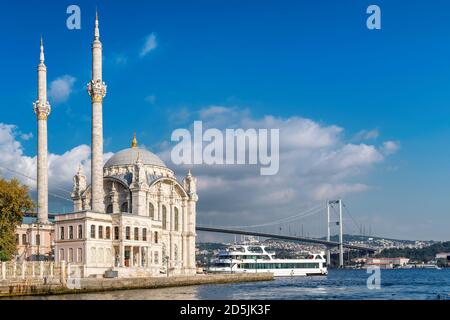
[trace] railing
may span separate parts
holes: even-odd
[[[23,262],[0,262],[0,281],[7,281],[42,280],[58,280],[65,284],[70,277],[82,277],[84,274],[84,270],[81,265],[67,264],[63,261],[59,263],[42,261],[32,262],[25,261]]]

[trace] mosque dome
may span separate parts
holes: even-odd
[[[138,148],[137,143],[136,137],[134,137],[131,148],[125,149],[120,151],[115,154],[106,162],[105,167],[120,166],[126,165],[135,164],[138,158],[141,160],[144,165],[150,165],[162,167],[166,167],[165,163],[155,154],[147,150],[140,148]]]

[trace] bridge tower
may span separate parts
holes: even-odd
[[[337,200],[335,200],[327,201],[327,241],[330,241],[331,232],[330,231],[331,222],[330,219],[330,208],[334,205],[338,205],[339,209],[339,220],[336,225],[339,225],[339,267],[342,268],[344,267],[344,261],[343,238],[343,217],[342,210],[343,208],[341,199]],[[327,262],[329,265],[331,261],[331,257],[330,248],[327,248]]]

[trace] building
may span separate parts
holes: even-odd
[[[102,77],[102,44],[100,40],[99,20],[97,15],[95,20],[94,39],[92,46],[92,79],[88,85],[88,92],[91,99],[92,115],[91,182],[88,183],[81,166],[73,179],[73,190],[71,195],[75,212],[55,215],[54,222],[48,221],[47,202],[48,191],[47,166],[47,119],[51,108],[46,102],[46,68],[44,64],[43,44],[41,41],[41,61],[38,69],[39,99],[35,106],[35,110],[38,115],[38,196],[39,212],[37,220],[28,224],[24,224],[17,230],[18,248],[21,256],[32,257],[38,250],[48,252],[50,257],[54,250],[55,261],[70,263],[86,277],[102,275],[107,271],[117,271],[120,277],[133,276],[156,276],[163,273],[169,275],[192,275],[196,273],[195,248],[196,204],[198,200],[196,189],[197,180],[189,171],[180,183],[174,173],[157,155],[138,146],[136,134],[132,140],[131,147],[118,152],[103,165],[103,100],[106,95],[106,86]]]
[[[366,263],[366,267],[375,266],[385,269],[390,269],[398,267],[403,267],[407,265],[410,259],[406,258],[398,257],[400,258],[367,258]]]
[[[53,259],[54,237],[54,227],[52,223],[41,224],[37,218],[25,218],[23,222],[16,230],[16,241],[17,249],[16,260],[19,261],[45,261]]]

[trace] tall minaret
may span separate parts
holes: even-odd
[[[37,165],[37,180],[38,202],[38,219],[40,223],[48,223],[48,162],[47,157],[48,157],[47,134],[47,120],[51,111],[51,107],[47,100],[47,70],[45,65],[44,48],[43,41],[41,37],[40,52],[40,62],[38,66],[38,99],[34,104],[34,111],[37,115],[38,129],[38,142]]]
[[[102,46],[100,39],[98,13],[96,13],[94,36],[94,40],[92,46],[92,79],[88,85],[88,92],[91,98],[92,106],[92,129],[91,152],[91,188],[92,202],[91,209],[95,212],[105,212],[104,207],[103,173],[103,136],[102,113],[102,105],[103,99],[106,95],[106,86],[102,79]]]

